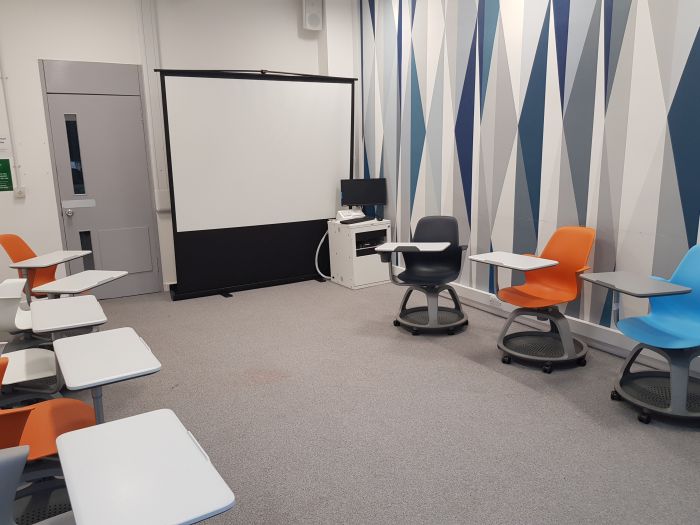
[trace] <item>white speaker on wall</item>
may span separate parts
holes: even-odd
[[[305,30],[320,31],[323,29],[323,0],[303,0],[303,27]]]

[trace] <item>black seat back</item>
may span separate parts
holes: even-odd
[[[406,270],[410,273],[417,270],[424,275],[433,271],[442,274],[446,271],[451,271],[458,275],[461,270],[462,252],[459,246],[459,235],[457,219],[451,216],[427,216],[419,219],[413,238],[413,242],[448,242],[452,245],[443,252],[408,252],[403,254],[405,262]]]

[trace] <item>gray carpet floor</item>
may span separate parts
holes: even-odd
[[[209,454],[213,463],[236,494],[237,506],[207,523],[445,523],[512,524],[612,523],[676,524],[700,523],[700,428],[655,420],[649,426],[639,423],[631,406],[608,397],[622,360],[593,350],[586,366],[544,374],[537,368],[502,364],[494,342],[504,319],[469,308],[470,327],[457,335],[414,336],[391,325],[403,290],[390,284],[354,292],[330,283],[307,282],[237,293],[232,298],[210,297],[172,303],[165,293],[102,302],[110,322],[103,329],[132,325],[148,343],[164,367],[155,375],[104,388],[104,403],[107,420],[160,408],[172,408]]]

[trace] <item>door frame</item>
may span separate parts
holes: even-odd
[[[63,249],[67,249],[67,239],[63,217],[63,211],[59,186],[58,172],[50,119],[48,96],[44,66],[45,62],[59,62],[89,64],[109,65],[114,63],[103,63],[80,61],[56,60],[39,59],[38,63],[45,117],[56,203],[56,207]],[[139,98],[140,102],[146,154],[148,187],[152,206],[150,212],[153,221],[156,250],[156,272],[158,280],[163,291],[165,286],[163,282],[160,240],[159,241],[158,220],[155,204],[155,195],[153,175],[151,168],[152,164],[152,155],[146,122],[146,102],[144,98],[144,80],[142,66],[137,64],[126,64],[136,66],[138,73]],[[70,268],[65,264],[66,274],[70,276]],[[75,92],[65,94],[96,94]],[[104,95],[119,96],[113,93]]]

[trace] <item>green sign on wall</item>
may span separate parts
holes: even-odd
[[[10,160],[8,159],[0,159],[0,191],[12,191],[13,189]]]

